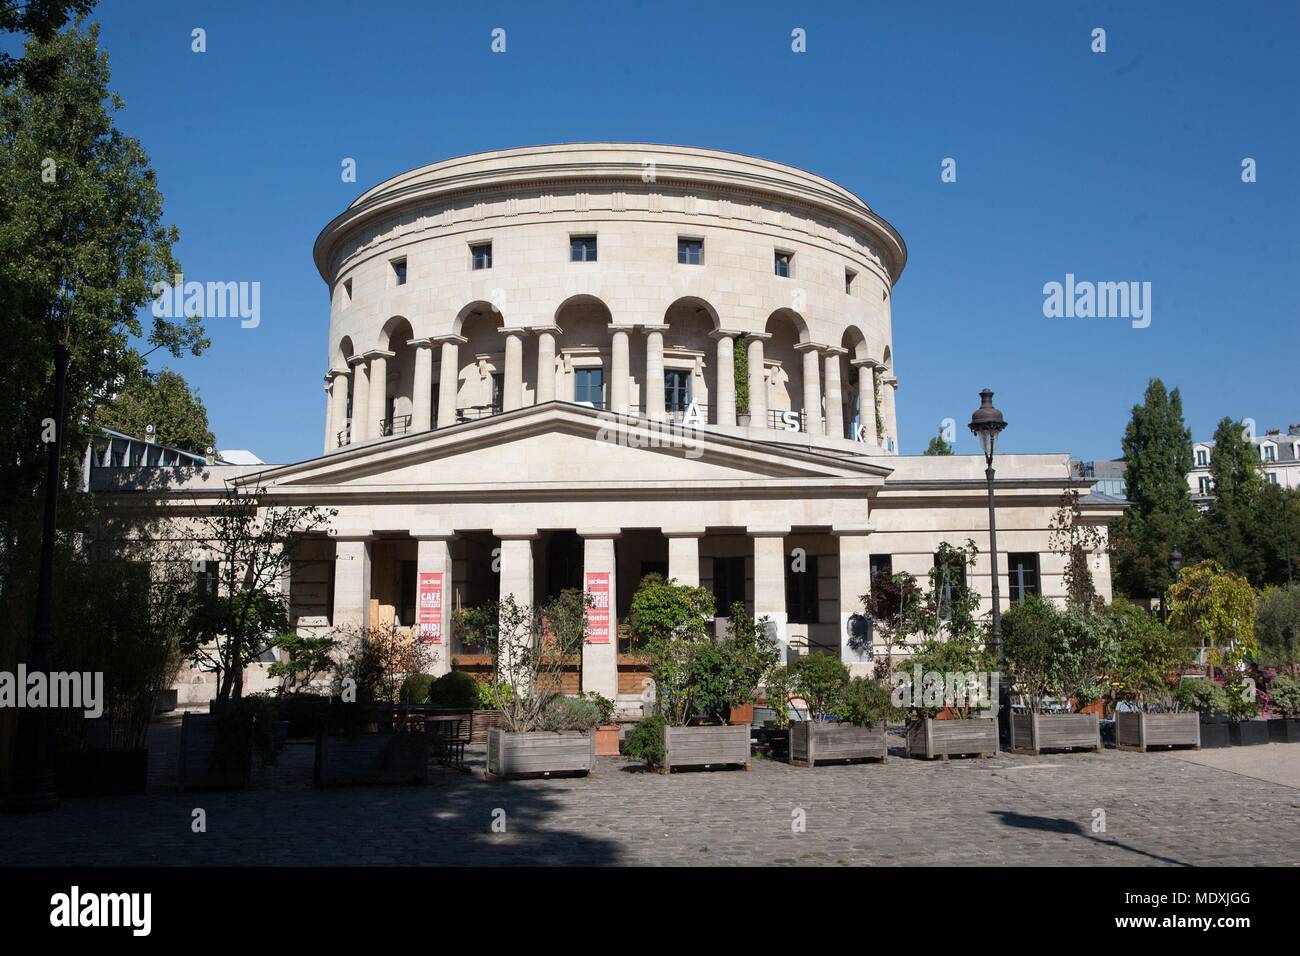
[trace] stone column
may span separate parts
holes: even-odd
[[[447,427],[456,424],[459,373],[458,352],[459,346],[465,344],[467,339],[458,335],[448,334],[435,337],[432,341],[440,344],[441,350],[439,372],[439,393],[438,414],[436,424],[438,428]]]
[[[329,393],[329,409],[327,421],[326,451],[339,447],[338,434],[348,430],[347,407],[349,380],[347,369],[333,368],[326,376]],[[344,434],[344,445],[348,440],[348,436]]]
[[[878,445],[880,440],[876,428],[874,382],[873,370],[876,364],[872,359],[853,360],[852,364],[857,370],[860,421],[863,429],[863,439],[866,444]]]
[[[371,430],[368,425],[369,419],[370,390],[369,383],[369,367],[367,359],[363,356],[358,356],[349,360],[353,367],[353,396],[350,435],[350,443],[362,442],[371,436]]]
[[[523,340],[526,330],[521,328],[503,328],[499,332],[506,336],[504,370],[503,399],[503,411],[512,411],[523,406]]]
[[[781,664],[789,659],[787,625],[784,538],[789,532],[789,527],[747,528],[753,543],[753,573],[754,619],[769,618],[768,634],[779,644]]]
[[[351,532],[335,536],[335,576],[332,627],[368,627],[369,619],[371,592],[371,541],[368,533]]]
[[[749,333],[746,338],[747,350],[749,405],[752,427],[768,428],[767,388],[765,372],[764,341],[770,338],[769,333]]]
[[[646,336],[645,412],[647,417],[656,420],[663,420],[665,416],[665,387],[663,357],[663,335],[669,326],[660,324],[642,326]]]
[[[503,602],[508,595],[512,597],[517,608],[525,612],[525,619],[530,621],[534,601],[533,592],[534,570],[532,546],[537,530],[494,530],[494,534],[500,541],[500,596]],[[516,691],[526,691],[528,686],[519,654],[512,652],[512,643],[532,640],[529,633],[507,634],[506,621],[501,619],[499,658],[503,680],[512,685]]]
[[[873,659],[871,650],[855,651],[850,645],[850,639],[855,632],[864,637],[867,633],[867,621],[861,598],[870,591],[870,565],[869,528],[864,526],[857,528],[835,528],[832,533],[839,538],[839,572],[840,658],[854,676],[871,676]]]
[[[825,432],[829,438],[844,438],[844,407],[840,371],[840,358],[848,352],[842,348],[832,347],[824,350]]]
[[[562,330],[556,325],[539,327],[534,329],[538,337],[537,378],[537,387],[536,402],[539,404],[556,400],[556,337]]]
[[[700,573],[699,542],[704,533],[704,528],[686,530],[664,530],[663,533],[668,540],[668,576],[680,584],[695,587],[700,586]],[[725,613],[725,608],[718,611]]]
[[[427,338],[409,340],[408,345],[415,349],[415,355],[412,404],[412,430],[417,431],[429,430],[433,427],[432,418],[432,375],[433,341]]]
[[[452,565],[450,559],[449,545],[454,533],[445,531],[414,531],[410,532],[417,540],[417,575],[428,573],[441,575],[441,606],[438,613],[440,629],[436,640],[427,647],[435,657],[430,672],[439,676],[451,670],[451,643],[450,620],[452,585]],[[419,580],[417,576],[417,624],[419,619]]]
[[[713,398],[715,423],[724,426],[734,426],[736,422],[736,389],[735,376],[734,339],[740,333],[729,330],[718,330],[711,333],[716,342],[716,394]]]
[[[369,412],[371,421],[367,425],[367,437],[382,437],[381,421],[387,417],[387,360],[393,357],[394,353],[382,350],[373,350],[365,354],[370,363],[370,389]]]
[[[577,532],[584,540],[584,588],[587,572],[607,572],[609,576],[608,604],[609,630],[608,643],[601,644],[585,642],[582,651],[582,690],[598,692],[611,700],[617,700],[618,690],[617,659],[618,635],[615,542],[620,532],[615,529],[589,529],[579,528]]]
[[[819,352],[826,347],[809,341],[794,346],[796,350],[801,352],[803,357],[803,408],[805,419],[805,433],[811,436],[819,436],[824,434],[822,419],[822,400],[819,365]]]
[[[898,434],[896,419],[896,391],[899,383],[895,376],[889,375],[883,380],[883,397],[885,425],[888,437],[894,440],[893,454],[899,454]]]
[[[608,327],[611,334],[610,410],[618,414],[625,414],[629,411],[630,379],[629,348],[628,335],[632,327],[612,324]]]

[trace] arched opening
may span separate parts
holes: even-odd
[[[782,415],[787,411],[795,413],[803,421],[803,383],[802,354],[795,348],[799,343],[807,340],[807,324],[799,314],[789,309],[779,309],[771,314],[764,329],[770,336],[765,345],[764,358],[768,373],[767,401],[770,420],[767,424],[771,427],[782,427]]]
[[[380,338],[380,348],[392,353],[386,364],[385,400],[383,409],[371,409],[371,417],[381,419],[382,434],[400,434],[409,430],[412,422],[415,361],[414,349],[408,344],[413,337],[411,325],[405,317],[394,316],[384,325]]]
[[[717,312],[708,302],[696,297],[683,297],[672,303],[665,312],[663,323],[669,327],[664,336],[664,376],[665,410],[670,419],[681,420],[691,404],[695,404],[706,422],[717,422],[716,406],[717,384],[716,352],[710,333],[720,327]]]
[[[557,308],[554,321],[561,330],[557,344],[557,357],[560,365],[556,383],[556,395],[559,400],[586,404],[599,409],[610,408],[611,392],[611,334],[608,327],[612,321],[610,310],[600,299],[589,295],[576,295],[567,299]]]
[[[843,399],[841,413],[844,417],[846,437],[853,438],[858,435],[860,426],[864,424],[863,413],[873,414],[874,395],[870,389],[870,371],[860,373],[861,366],[853,364],[868,358],[868,348],[865,337],[860,329],[852,326],[846,328],[841,338],[840,345],[846,352],[839,357],[841,390]],[[869,388],[863,392],[864,384]]]
[[[457,393],[457,420],[462,421],[489,416],[501,412],[504,390],[504,339],[499,331],[503,326],[502,317],[489,302],[478,301],[466,306],[458,316],[453,330],[467,340],[458,350]]]

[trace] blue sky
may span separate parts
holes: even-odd
[[[141,140],[155,163],[187,279],[260,281],[262,324],[243,330],[237,320],[209,320],[213,348],[200,358],[165,359],[200,389],[221,447],[250,448],[269,461],[290,461],[320,453],[329,301],[309,255],[319,229],[366,188],[402,170],[481,149],[573,140],[621,140],[692,144],[748,153],[801,166],[844,184],[895,225],[909,244],[910,261],[894,296],[894,341],[902,449],[918,453],[946,416],[964,424],[987,384],[1009,420],[1006,451],[1068,451],[1083,458],[1117,457],[1124,426],[1150,375],[1181,387],[1193,434],[1208,437],[1221,416],[1252,417],[1261,429],[1300,420],[1297,391],[1300,133],[1294,39],[1300,30],[1300,6],[1290,2],[1230,10],[1217,3],[604,3],[191,2],[102,0],[96,12],[125,107],[119,125]],[[1143,330],[1122,319],[1044,318],[1042,285],[1068,274],[1091,280],[1152,282],[1152,322]],[[492,28],[507,29],[508,53],[489,52]],[[342,158],[357,159],[358,182],[340,182]],[[190,52],[192,27],[207,30],[207,53]],[[1090,52],[1092,28],[1107,30],[1107,53]],[[1258,182],[1241,182],[1242,158],[1257,160]],[[807,30],[807,53],[790,52],[794,27]],[[957,160],[957,182],[941,183],[940,164]],[[957,450],[977,449],[962,427]]]

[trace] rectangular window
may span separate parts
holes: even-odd
[[[1274,462],[1276,459],[1276,448],[1270,445],[1266,445],[1261,447],[1263,461],[1268,462]]]
[[[589,236],[572,236],[570,242],[570,262],[592,262],[597,261],[597,239],[595,235]]]
[[[941,590],[940,600],[945,610],[941,611],[941,616],[945,621],[951,617],[951,607],[960,597],[966,586],[966,569],[959,559],[945,568],[941,567],[940,556],[937,552],[934,556],[934,565],[936,569],[940,569],[939,583]]]
[[[778,251],[775,252],[775,274],[780,277],[784,277],[788,278],[792,276],[792,267],[793,253]]]
[[[1268,483],[1275,485],[1278,483],[1278,475],[1274,472],[1268,472],[1266,476]]]
[[[703,240],[697,239],[678,239],[678,264],[703,265]]]
[[[852,286],[857,274],[852,270],[846,269],[845,276],[845,293],[852,295]]]
[[[745,559],[741,557],[714,557],[712,565],[713,572],[712,587],[717,617],[729,617],[731,607],[736,603],[745,603]]]
[[[1202,495],[1210,495],[1211,479],[1207,477],[1199,477],[1199,493]]]
[[[575,402],[582,404],[588,404],[597,409],[604,409],[603,391],[604,381],[603,368],[579,368],[574,370],[574,384]]]
[[[398,286],[405,285],[407,280],[407,261],[404,257],[400,259],[393,260],[391,264],[394,278],[394,284]]]
[[[793,570],[794,561],[791,555],[786,554],[786,596],[787,618],[791,623],[819,623],[818,570],[817,555],[804,555],[802,562],[802,570]]]
[[[475,270],[488,269],[492,267],[492,242],[487,242],[470,245],[472,269]]]
[[[400,564],[400,593],[398,615],[399,613],[398,625],[406,627],[413,626],[416,622],[417,562],[413,560],[403,560]]]
[[[891,578],[893,573],[892,564],[892,555],[888,554],[872,554],[869,558],[870,579],[874,580],[877,576],[883,575]]]
[[[195,589],[202,594],[217,595],[218,590],[220,562],[213,560],[202,560],[195,571],[194,583]]]
[[[1011,553],[1008,557],[1009,564],[1008,573],[1010,601],[1014,604],[1023,604],[1027,595],[1039,595],[1039,558],[1037,553]]]
[[[665,409],[670,412],[685,412],[691,401],[690,387],[691,377],[690,371],[678,369],[668,369],[664,371],[665,395]]]
[[[503,390],[504,384],[503,373],[493,373],[491,377],[491,410],[492,414],[497,414],[503,411]]]
[[[1208,457],[1207,452],[1203,449],[1201,449],[1196,451],[1196,461],[1198,467],[1207,467],[1208,463]]]

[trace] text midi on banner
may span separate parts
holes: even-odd
[[[592,604],[587,610],[587,629],[586,642],[593,644],[610,644],[610,573],[606,571],[586,572],[585,579],[585,590],[592,596]]]
[[[418,587],[417,631],[419,642],[425,644],[443,644],[442,623],[443,595],[443,572],[420,572]]]

